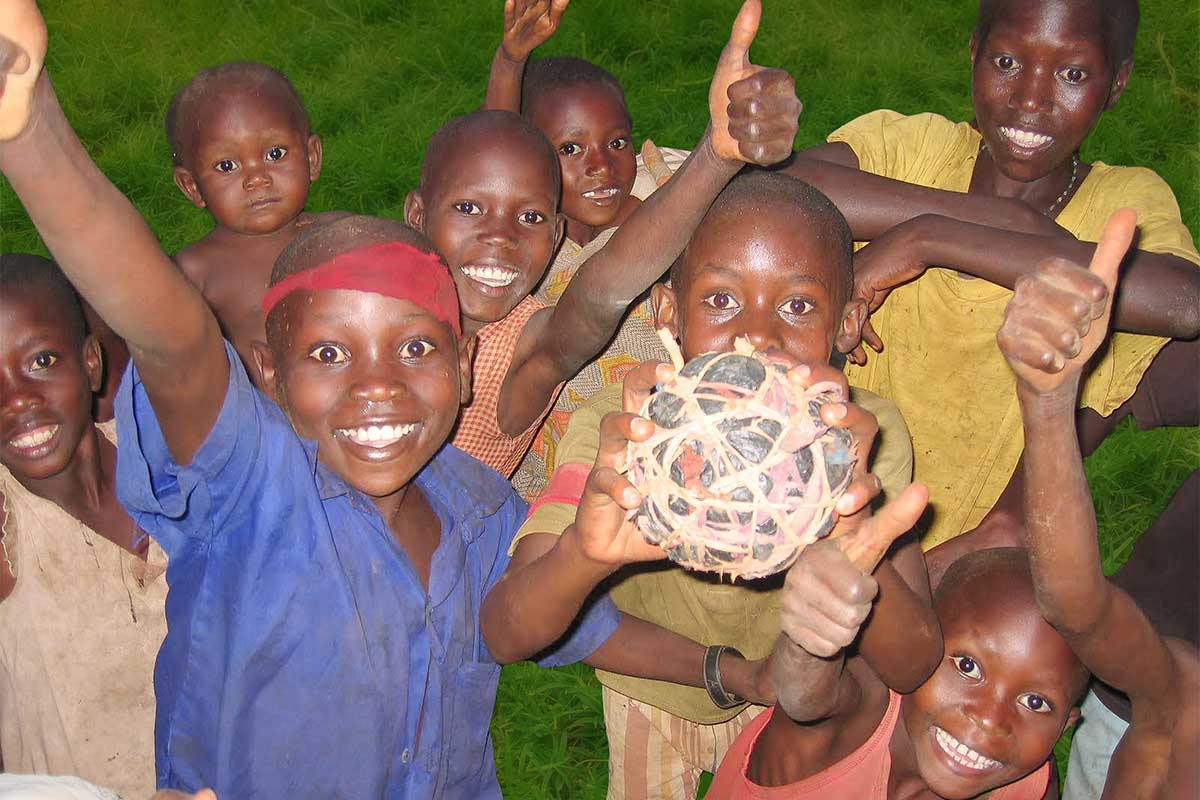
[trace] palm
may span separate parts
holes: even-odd
[[[29,120],[32,95],[44,61],[47,38],[45,24],[34,0],[5,0],[0,5],[0,141],[14,138],[24,130]]]

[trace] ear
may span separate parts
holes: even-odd
[[[1081,717],[1081,708],[1075,705],[1070,711],[1064,725],[1063,732],[1077,723]]]
[[[313,134],[307,138],[307,157],[309,165],[310,177],[310,183],[316,181],[319,177],[321,171],[323,155],[322,145],[319,135]]]
[[[973,30],[969,40],[969,52],[972,68],[977,56],[980,43],[978,35],[978,32]]]
[[[473,363],[476,351],[477,341],[476,335],[461,337],[458,344],[460,388],[460,405],[465,406],[471,402],[472,393]]]
[[[565,234],[565,216],[559,211],[556,216],[555,252],[561,244]]]
[[[406,223],[412,228],[419,231],[423,231],[424,211],[425,202],[420,189],[415,189],[409,192],[405,200],[404,209],[404,218]]]
[[[678,306],[674,288],[667,283],[661,281],[652,287],[650,295],[655,328],[660,329],[665,328],[676,340],[680,339]]]
[[[835,349],[842,353],[848,353],[860,344],[863,326],[868,316],[868,308],[865,300],[861,298],[854,298],[847,302],[843,309],[841,322],[835,335],[834,344]]]
[[[255,339],[251,344],[255,365],[259,378],[259,385],[265,388],[268,395],[282,408],[286,408],[274,353],[266,343]]]
[[[1117,70],[1109,89],[1109,95],[1105,106],[1105,110],[1111,109],[1117,102],[1124,92],[1131,74],[1133,63],[1132,57],[1124,61]]]
[[[173,179],[175,184],[188,200],[197,208],[206,208],[206,203],[198,188],[197,183],[192,173],[187,168],[180,166],[176,166],[173,171]]]
[[[104,370],[103,353],[98,339],[93,335],[89,335],[84,338],[82,349],[82,363],[87,376],[90,389],[93,393],[100,391],[103,384]]]

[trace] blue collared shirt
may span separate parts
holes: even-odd
[[[316,444],[298,437],[278,407],[253,388],[229,346],[230,387],[210,435],[186,468],[173,462],[136,369],[126,375],[118,397],[118,495],[139,526],[155,537],[168,555],[167,634],[155,668],[157,777],[159,786],[189,790],[211,785],[221,798],[499,798],[489,731],[499,671],[480,634],[479,611],[484,596],[504,572],[510,542],[527,509],[500,475],[450,445],[444,446],[414,480],[441,520],[442,538],[432,558],[428,592],[373,503],[316,461]],[[617,611],[607,601],[595,603],[569,637],[539,663],[550,666],[580,660],[595,650],[617,627]]]

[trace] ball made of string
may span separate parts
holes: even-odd
[[[823,403],[845,401],[840,384],[823,382],[802,390],[787,380],[787,367],[758,353],[745,340],[738,339],[732,352],[702,354],[685,364],[671,380],[661,382],[640,411],[657,426],[649,441],[629,443],[628,456],[629,478],[644,497],[635,519],[646,540],[663,547],[669,558],[687,568],[750,579],[771,575],[789,566],[807,545],[825,536],[834,525],[833,506],[850,481],[854,457],[850,436],[843,428],[830,428],[818,415]]]

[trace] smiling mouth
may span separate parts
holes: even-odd
[[[601,201],[611,199],[620,194],[620,189],[615,186],[605,186],[596,188],[582,193],[582,197],[591,200]]]
[[[968,747],[944,730],[937,726],[933,726],[935,739],[942,750],[956,762],[971,770],[984,771],[998,768],[1002,766],[1001,762],[987,757]]]
[[[34,450],[52,439],[59,431],[61,426],[56,424],[36,428],[10,440],[9,446],[18,450]]]
[[[334,429],[337,434],[359,445],[380,449],[385,448],[399,441],[413,432],[417,427],[417,423],[397,425],[376,425],[354,428],[344,428]]]
[[[998,129],[1002,137],[1021,148],[1029,150],[1035,150],[1046,146],[1053,142],[1053,137],[1028,129],[1001,125]]]
[[[505,267],[489,265],[469,265],[463,267],[461,271],[470,279],[485,286],[493,288],[504,288],[511,284],[519,275],[518,271]]]

